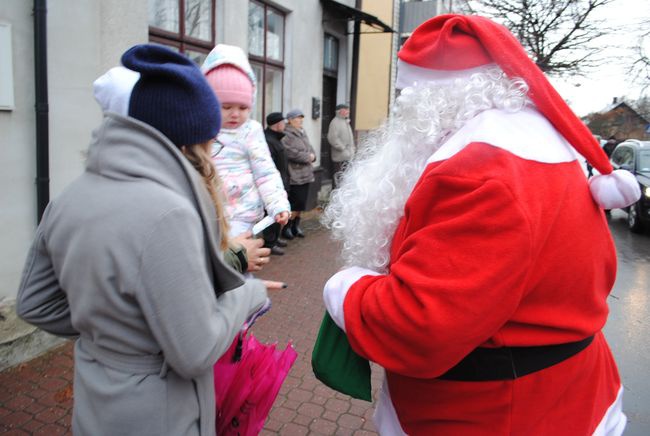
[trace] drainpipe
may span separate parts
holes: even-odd
[[[355,20],[354,24],[353,37],[352,64],[350,94],[350,113],[355,115],[351,117],[350,123],[352,131],[355,132],[356,109],[358,81],[359,60],[360,42],[360,28],[361,24],[359,20]],[[361,0],[356,0],[355,7],[360,10],[361,8]]]
[[[47,28],[46,24],[47,0],[34,0],[34,53],[35,75],[35,101],[36,123],[36,179],[37,201],[37,222],[39,222],[49,201],[49,121],[47,70]]]

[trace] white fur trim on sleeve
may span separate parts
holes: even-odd
[[[630,205],[639,200],[641,193],[639,185],[634,175],[628,171],[624,170],[616,170],[611,173],[606,175],[597,175],[589,179],[589,185],[592,196],[601,208],[606,209],[622,208]]]
[[[335,274],[325,283],[323,294],[324,302],[327,310],[334,321],[339,327],[345,331],[345,324],[343,308],[343,303],[350,287],[363,276],[372,275],[379,275],[379,273],[368,269],[355,266],[342,270]]]

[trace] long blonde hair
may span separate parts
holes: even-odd
[[[206,187],[209,193],[214,205],[220,229],[220,246],[222,250],[226,250],[229,245],[228,240],[229,226],[225,214],[221,194],[221,181],[211,159],[209,151],[209,143],[203,143],[190,146],[185,146],[181,147],[181,151],[188,160],[203,178]]]

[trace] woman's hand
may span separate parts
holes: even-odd
[[[290,212],[286,211],[284,211],[274,216],[275,221],[283,226],[287,224],[290,217]]]
[[[264,243],[263,239],[252,238],[252,232],[248,231],[233,238],[233,241],[241,245],[246,249],[248,264],[248,272],[261,271],[264,265],[270,262],[270,255],[271,249],[262,247]]]
[[[278,290],[287,288],[287,284],[283,282],[266,280],[262,280],[268,290]]]

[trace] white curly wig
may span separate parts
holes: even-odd
[[[357,155],[350,163],[340,179],[339,188],[332,192],[329,203],[321,219],[322,223],[331,230],[334,239],[343,241],[342,257],[346,267],[359,266],[383,273],[388,271],[390,246],[395,229],[404,212],[403,208],[415,184],[421,175],[428,159],[449,136],[482,111],[494,108],[515,112],[531,103],[526,96],[528,88],[522,79],[509,79],[498,67],[494,66],[465,78],[456,79],[452,83],[440,84],[428,82],[405,88],[397,99],[390,118],[364,140]]]

